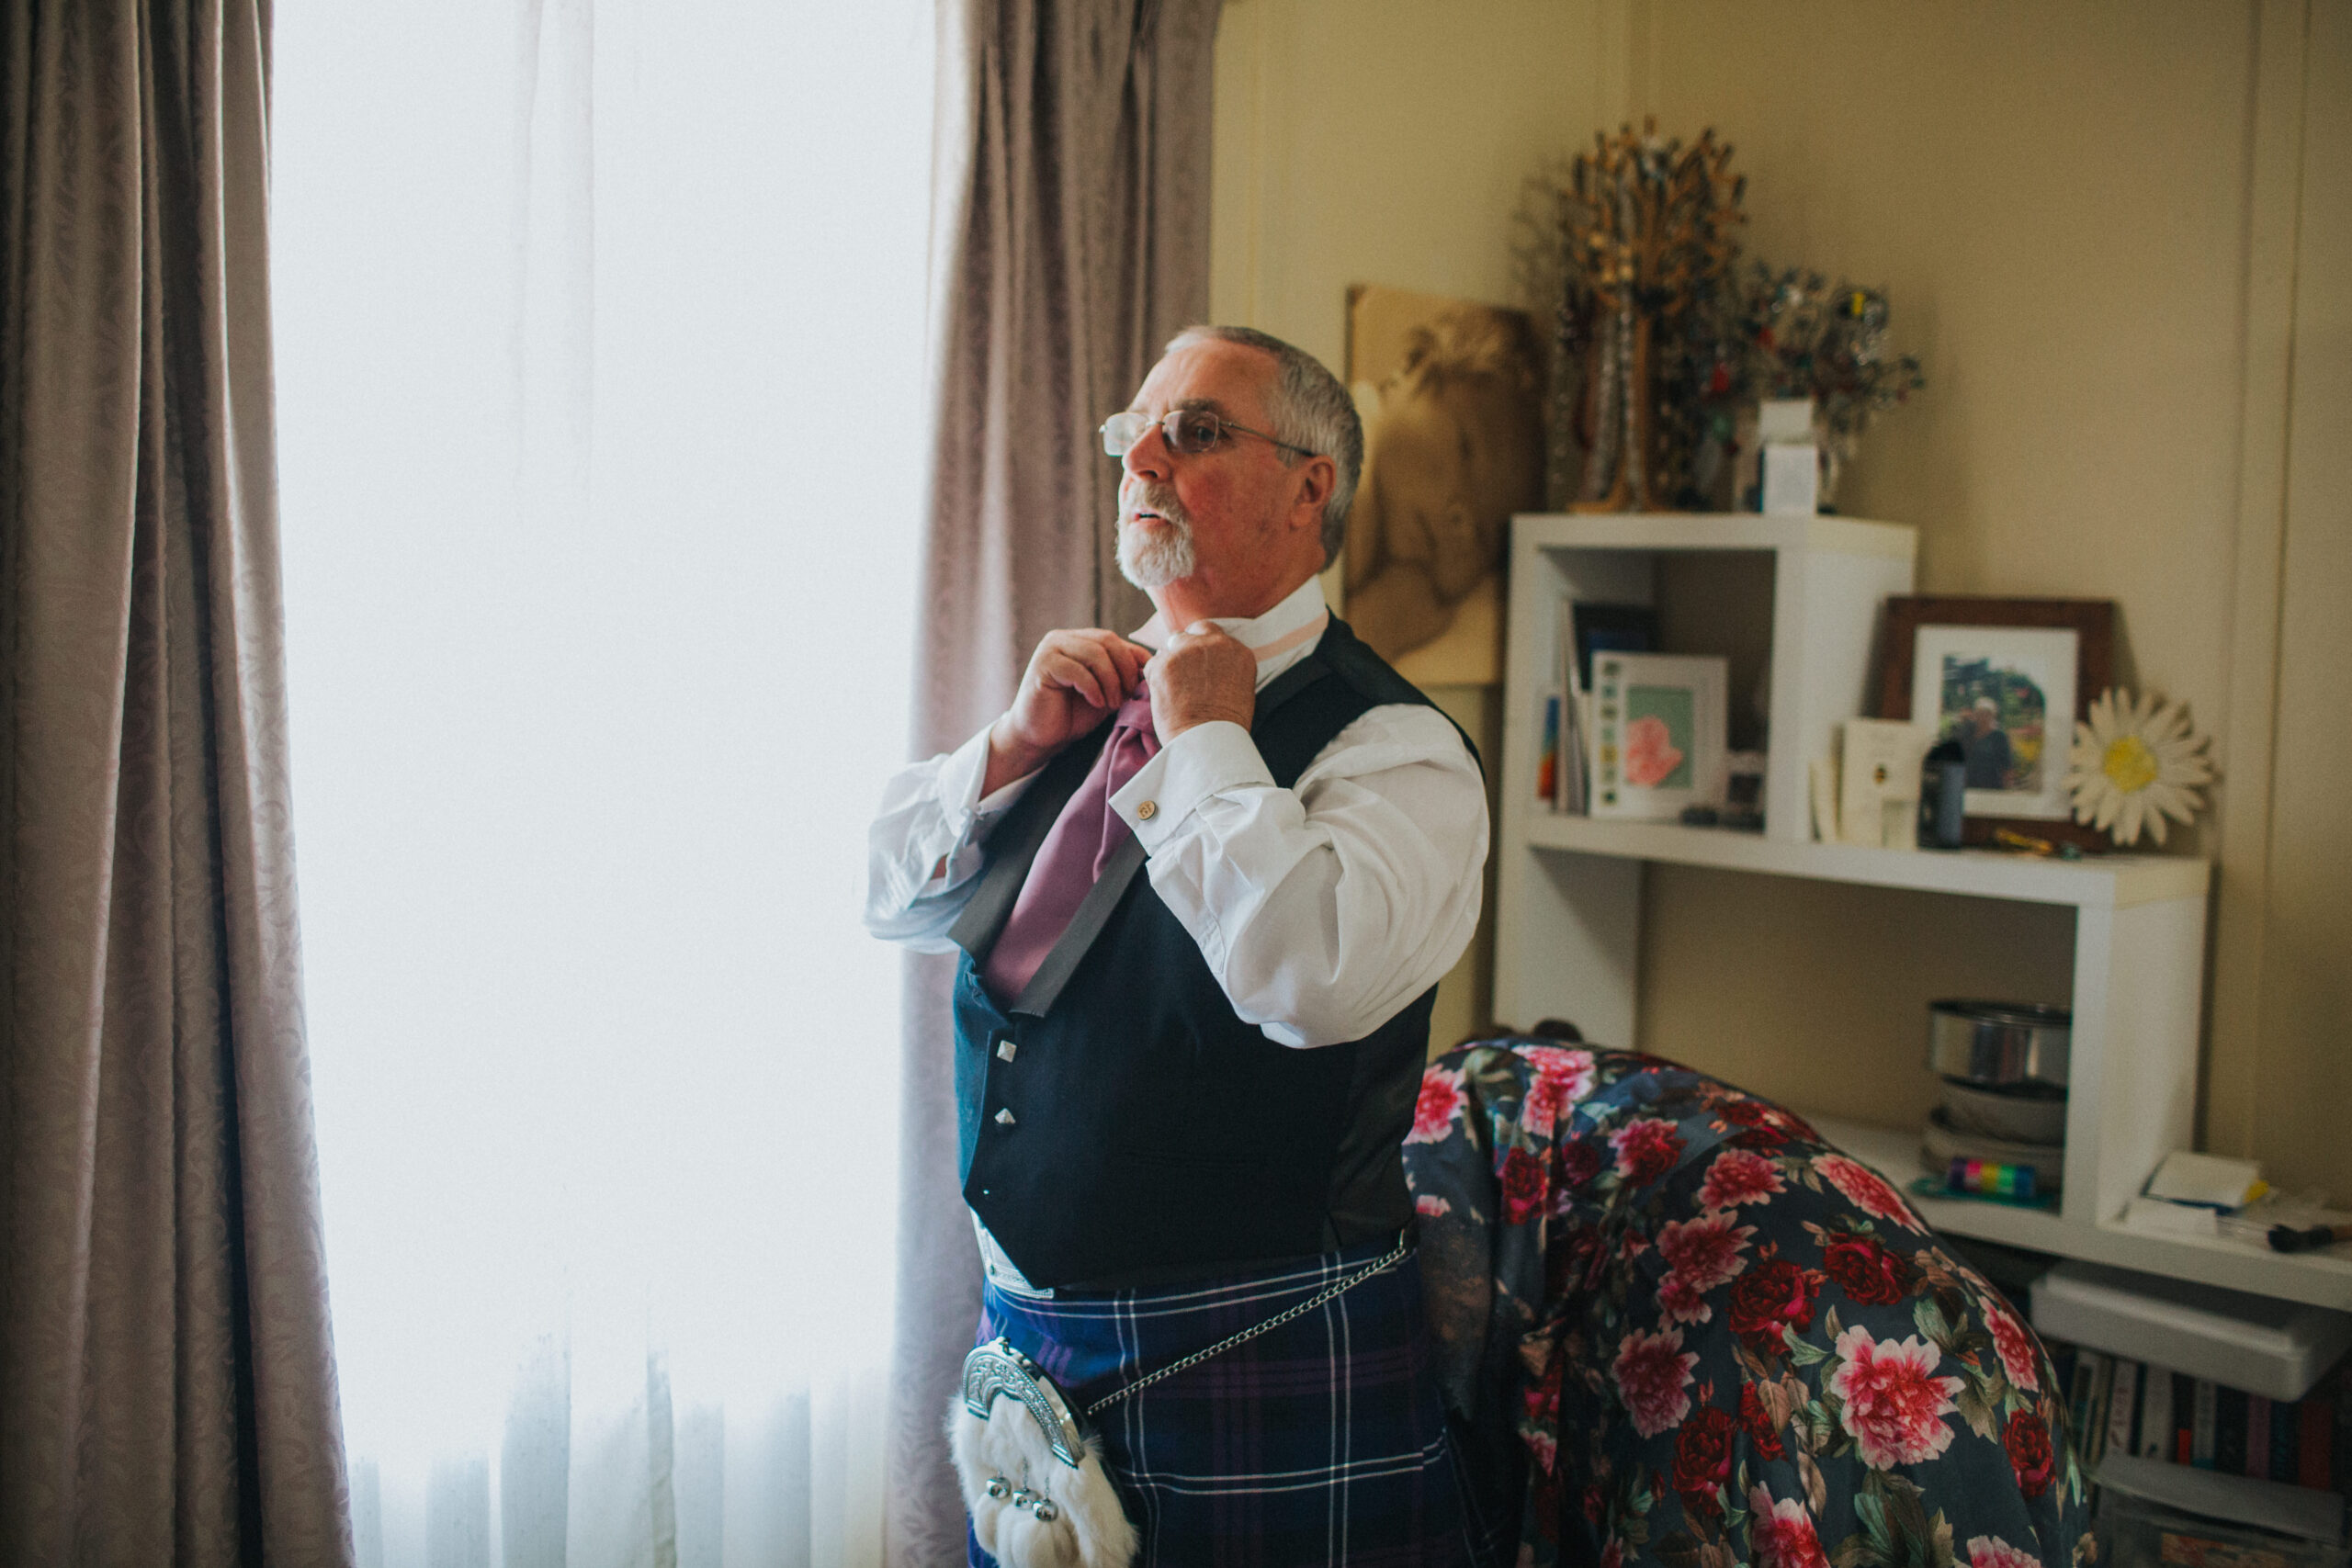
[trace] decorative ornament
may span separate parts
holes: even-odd
[[[1815,404],[1815,438],[1824,455],[1819,500],[1827,507],[1863,434],[1878,415],[1898,406],[1926,384],[1917,355],[1892,353],[1889,342],[1890,308],[1884,292],[1796,268],[1777,271],[1758,260],[1743,278],[1709,295],[1710,310],[1693,319],[1680,346],[1685,359],[1672,379],[1683,400],[1696,409],[1692,423],[1720,437],[1736,405],[1751,412],[1758,400],[1811,398]],[[1741,489],[1756,478],[1743,472]]]
[[[2159,846],[2165,840],[2167,816],[2187,825],[2205,804],[2198,790],[2214,781],[2214,770],[2205,752],[2211,739],[2192,730],[2184,702],[2166,702],[2153,694],[2136,702],[2131,694],[2109,688],[2090,705],[2088,720],[2076,722],[2064,785],[2072,798],[2075,820],[2109,831],[2119,845],[2133,845],[2144,825]]]
[[[1577,156],[1561,201],[1568,284],[1554,334],[1559,347],[1585,347],[1585,468],[1576,511],[1643,510],[1668,502],[1676,485],[1662,475],[1653,343],[1672,334],[1698,299],[1728,271],[1737,248],[1733,227],[1741,221],[1745,180],[1729,174],[1732,148],[1706,130],[1690,146],[1659,136],[1653,118],[1637,136],[1627,125],[1615,136],[1597,135],[1593,151]]]

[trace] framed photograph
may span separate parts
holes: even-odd
[[[1596,651],[1592,660],[1593,773],[1589,809],[1593,817],[1674,819],[1689,806],[1722,807],[1724,798],[1727,662],[1724,658]]]
[[[2075,824],[2062,783],[2075,721],[2111,682],[2113,605],[2109,601],[2025,600],[1902,596],[1889,599],[1881,664],[1879,717],[1917,723],[1936,742],[1959,744],[1966,764],[1967,842],[1984,842],[2001,827],[2040,838],[2099,848],[2099,835]]]

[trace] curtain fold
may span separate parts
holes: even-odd
[[[0,27],[0,597],[6,951],[0,998],[0,1562],[349,1562],[351,1551],[328,1325],[302,1014],[287,774],[266,255],[268,0],[12,5]]]
[[[1093,434],[1102,418],[1125,405],[1169,336],[1207,310],[1212,54],[1220,0],[941,0],[933,276],[934,442],[916,661],[913,742],[918,756],[954,747],[1005,705],[1037,637],[1057,626],[1137,626],[1149,605],[1117,575],[1113,531],[1118,473]],[[905,968],[899,1281],[891,1383],[889,1557],[894,1565],[961,1562],[965,1531],[941,1425],[978,1310],[978,1258],[956,1186],[946,961],[913,958]]]

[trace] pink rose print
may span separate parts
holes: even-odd
[[[2031,1553],[2010,1546],[2002,1538],[1979,1536],[1970,1539],[1966,1544],[1971,1568],[2042,1568],[2040,1560]]]
[[[1840,1361],[1827,1386],[1845,1402],[1840,1419],[1868,1466],[1881,1470],[1935,1459],[1951,1443],[1953,1431],[1941,1418],[1955,1409],[1954,1397],[1964,1385],[1960,1378],[1933,1376],[1941,1356],[1936,1346],[1912,1336],[1901,1341],[1873,1341],[1866,1326],[1855,1325],[1839,1334],[1835,1348]]]
[[[1731,1148],[1717,1156],[1697,1196],[1703,1209],[1728,1209],[1741,1204],[1763,1202],[1787,1190],[1775,1162],[1748,1149]]]
[[[1567,1101],[1580,1100],[1591,1092],[1595,1075],[1595,1060],[1590,1052],[1553,1046],[1529,1046],[1521,1049],[1521,1055],[1535,1068],[1541,1081],[1558,1084]]]
[[[1612,1370],[1618,1391],[1638,1434],[1649,1438],[1680,1425],[1690,1410],[1690,1386],[1694,1382],[1698,1354],[1682,1350],[1683,1335],[1678,1328],[1653,1335],[1637,1329],[1630,1332],[1621,1345]]]
[[[1702,1291],[1693,1287],[1689,1280],[1679,1274],[1669,1273],[1661,1280],[1657,1287],[1657,1299],[1667,1321],[1676,1324],[1700,1324],[1712,1320],[1712,1310]]]
[[[1537,1079],[1531,1085],[1522,1102],[1521,1118],[1523,1127],[1536,1138],[1551,1138],[1560,1117],[1590,1092],[1595,1079],[1594,1061],[1589,1053],[1554,1047],[1530,1047],[1521,1054],[1537,1069]]]
[[[1813,1156],[1812,1166],[1845,1197],[1870,1216],[1897,1224],[1922,1234],[1927,1229],[1911,1212],[1895,1190],[1874,1171],[1841,1154],[1826,1153]]]
[[[1625,728],[1623,775],[1626,784],[1639,787],[1655,786],[1672,774],[1683,761],[1685,754],[1672,744],[1670,729],[1663,719],[1653,715],[1631,720]]]
[[[1627,1186],[1642,1187],[1671,1171],[1684,1146],[1684,1141],[1672,1122],[1656,1118],[1635,1118],[1611,1134],[1610,1142],[1617,1156],[1617,1167]]]
[[[1762,1486],[1750,1488],[1750,1555],[1758,1568],[1829,1568],[1813,1521],[1803,1501],[1792,1499],[1775,1501]]]
[[[1415,1207],[1418,1214],[1426,1218],[1441,1218],[1452,1213],[1452,1205],[1443,1197],[1433,1194],[1420,1194],[1416,1199]]]
[[[1413,1124],[1405,1140],[1408,1144],[1440,1142],[1444,1138],[1464,1106],[1463,1071],[1437,1069],[1424,1074],[1416,1105]]]
[[[1990,1335],[2010,1384],[2028,1393],[2039,1392],[2038,1369],[2039,1359],[2032,1339],[2012,1314],[1984,1294],[1984,1314]]]
[[[1698,1292],[1708,1292],[1737,1276],[1746,1265],[1740,1255],[1754,1234],[1752,1227],[1736,1224],[1734,1214],[1708,1212],[1690,1221],[1669,1223],[1658,1231],[1657,1247],[1672,1270]]]

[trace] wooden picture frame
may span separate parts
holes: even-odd
[[[2087,717],[2089,704],[2113,682],[2115,606],[2113,601],[1904,595],[1888,597],[1877,664],[1877,717],[1908,721],[1915,718],[1915,663],[1922,628],[1979,628],[1990,631],[2058,631],[2074,633],[2075,654],[2069,709],[2062,722],[2053,715],[2045,721],[2043,765],[2063,773],[2075,722]],[[1970,813],[1965,821],[1964,843],[1987,845],[2001,829],[2060,843],[2072,843],[2089,853],[2111,848],[2106,833],[2064,818]],[[2054,789],[2054,774],[2046,780],[2044,789]]]

